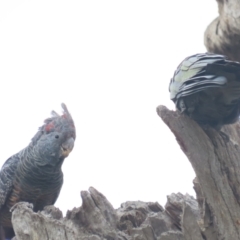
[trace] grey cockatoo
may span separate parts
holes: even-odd
[[[9,211],[13,205],[21,201],[25,201],[33,204],[33,210],[36,211],[42,210],[44,206],[54,204],[58,197],[63,183],[63,175],[61,167],[64,160],[73,149],[76,136],[74,122],[64,103],[62,106],[64,111],[62,116],[53,111],[52,113],[52,117],[45,120],[44,125],[40,127],[38,131],[28,146],[21,151],[9,158],[4,164],[0,172],[0,225],[3,232],[4,228],[4,236],[9,238],[14,235],[12,228],[11,217],[11,212]]]

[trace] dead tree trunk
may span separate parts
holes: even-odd
[[[210,129],[205,131],[194,121],[184,115],[174,111],[170,111],[165,107],[161,106],[156,109],[159,115],[168,126],[175,136],[179,144],[191,163],[194,169],[199,182],[196,186],[197,197],[201,214],[201,220],[198,224],[205,239],[240,239],[240,189],[239,185],[240,179],[240,124],[225,126],[223,130],[229,137],[229,139],[220,132]]]
[[[236,61],[240,61],[240,1],[236,0],[217,0],[219,12],[219,16],[208,26],[205,32],[204,40],[206,48],[210,52],[226,55],[231,59]]]

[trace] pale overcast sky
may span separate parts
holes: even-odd
[[[21,0],[0,0],[0,66],[1,92],[0,96],[2,116],[0,121],[2,128],[0,141],[1,147],[1,155],[0,166],[9,157],[23,148],[28,144],[45,118],[49,117],[52,109],[61,112],[60,103],[65,102],[75,121],[77,136],[74,150],[63,164],[64,184],[56,205],[64,211],[81,205],[80,191],[93,186],[105,195],[116,209],[122,203],[129,200],[157,201],[164,206],[166,200],[166,196],[174,192],[188,193],[195,196],[192,181],[195,175],[189,162],[181,151],[172,134],[156,114],[156,107],[162,104],[174,110],[174,105],[169,99],[168,84],[178,64],[189,55],[206,51],[203,42],[203,34],[208,24],[218,15],[216,2],[212,0],[176,0],[170,1],[150,0],[123,0],[119,1],[111,0],[74,1],[46,0],[39,1]]]

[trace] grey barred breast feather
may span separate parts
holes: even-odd
[[[13,237],[14,233],[12,228],[10,208],[18,202],[25,201],[33,204],[33,210],[36,211],[42,210],[47,205],[51,205],[55,203],[60,192],[63,182],[63,174],[61,168],[63,161],[73,149],[76,136],[74,122],[65,104],[62,104],[63,114],[60,115],[53,111],[51,118],[46,119],[28,146],[24,149],[9,158],[4,164],[0,172],[0,221],[1,231],[5,231],[5,237],[9,238]]]
[[[186,114],[199,123],[205,125],[220,129],[223,125],[235,123],[239,119],[240,109],[240,63],[228,60],[226,56],[212,53],[201,53],[185,58],[180,64],[175,72],[173,77],[170,82],[169,88],[171,101],[173,100],[178,110]]]

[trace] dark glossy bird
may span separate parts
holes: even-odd
[[[9,211],[14,204],[21,201],[25,201],[33,204],[33,210],[36,211],[42,210],[47,205],[51,205],[55,203],[59,195],[63,182],[63,174],[61,168],[64,160],[73,149],[76,136],[74,122],[65,104],[62,104],[63,111],[63,115],[60,115],[53,111],[52,112],[52,117],[45,120],[44,125],[40,127],[28,146],[8,159],[4,164],[0,172],[0,224],[5,231],[5,237],[10,238],[13,234],[11,219],[11,212]]]
[[[226,56],[212,53],[201,53],[185,58],[180,64],[174,74],[169,86],[170,96],[171,100],[173,100],[178,110],[186,114],[199,123],[206,126],[210,126],[219,129],[224,125],[234,123],[239,119],[240,111],[240,63],[238,62],[228,60]]]

